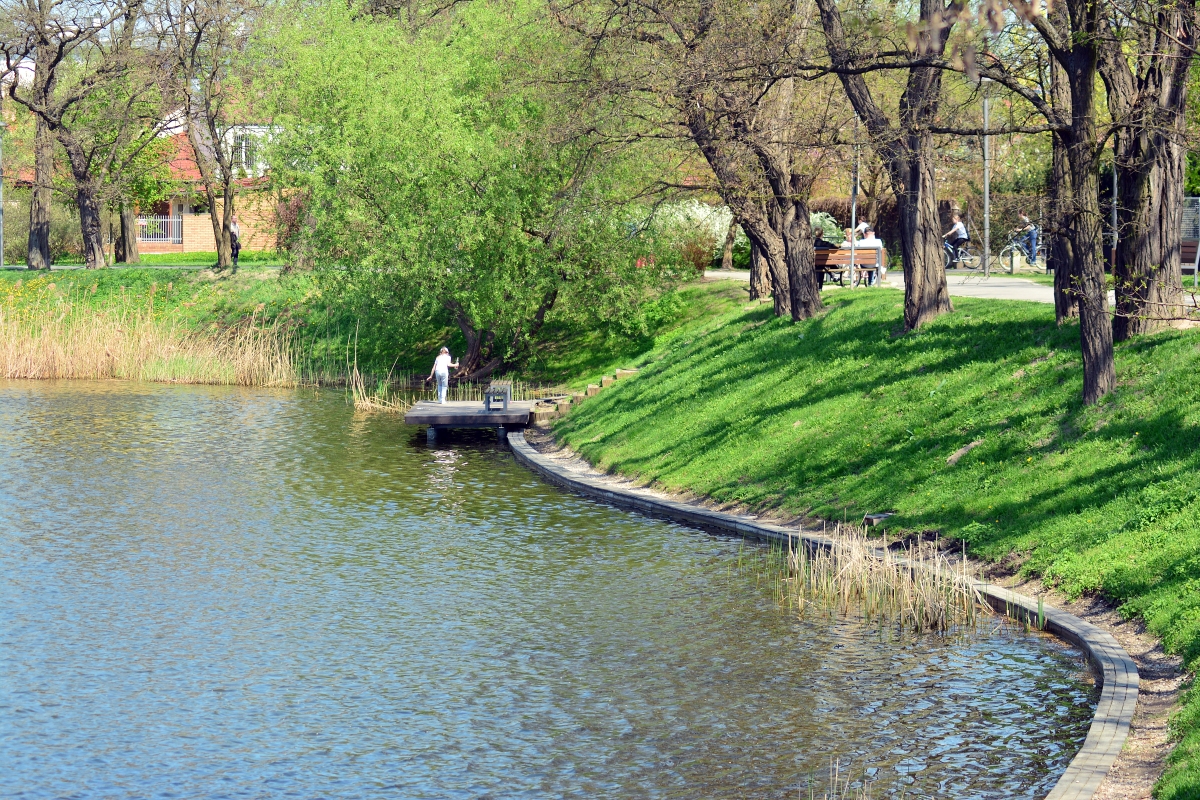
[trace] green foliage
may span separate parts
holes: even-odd
[[[302,25],[284,25],[270,45],[280,66],[270,82],[287,90],[273,96],[281,131],[271,154],[277,179],[305,201],[306,222],[297,248],[311,254],[323,284],[366,317],[382,322],[374,339],[401,341],[450,324],[460,327],[468,346],[478,342],[480,360],[513,365],[527,357],[549,314],[617,325],[632,335],[645,327],[640,304],[647,294],[671,282],[679,257],[643,210],[622,199],[637,182],[638,159],[612,156],[573,126],[569,109],[537,80],[539,63],[527,55],[570,57],[545,27],[523,26],[520,7],[502,13],[485,4],[467,6],[444,22],[413,32],[392,21],[357,17],[338,5],[311,10]]]
[[[1055,326],[1053,308],[1039,304],[957,298],[956,313],[939,318],[915,333],[902,336],[901,296],[891,289],[830,293],[827,312],[799,325],[772,317],[769,307],[730,310],[704,333],[677,340],[635,379],[621,382],[572,412],[557,428],[566,441],[598,465],[673,489],[697,492],[721,501],[838,519],[891,509],[893,529],[937,529],[966,540],[976,554],[991,560],[1018,553],[1026,571],[1043,576],[1071,595],[1099,591],[1119,603],[1124,614],[1142,616],[1170,652],[1180,653],[1191,671],[1200,666],[1200,402],[1200,334],[1170,331],[1117,345],[1118,389],[1094,408],[1079,401],[1082,373],[1076,328]],[[1200,694],[1193,690],[1174,728],[1183,739],[1159,790],[1162,798],[1196,797],[1200,789]],[[946,462],[951,454],[973,441],[983,442],[952,465]]]
[[[844,228],[829,212],[820,211],[810,214],[810,225],[814,230],[818,228],[822,229],[825,239],[836,244],[841,241]]]
[[[1200,153],[1194,152],[1189,152],[1187,156],[1184,180],[1184,191],[1186,196],[1195,196],[1200,195]]]

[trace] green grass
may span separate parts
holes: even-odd
[[[642,373],[585,402],[557,425],[558,434],[596,465],[669,488],[695,491],[722,501],[834,519],[860,519],[865,512],[894,511],[892,529],[937,530],[965,540],[976,555],[988,559],[1015,558],[1027,572],[1043,576],[1072,595],[1099,591],[1118,603],[1124,614],[1142,616],[1170,652],[1182,654],[1190,671],[1200,660],[1200,331],[1164,333],[1117,345],[1118,389],[1094,408],[1080,403],[1082,373],[1077,326],[1056,327],[1052,308],[1041,304],[955,298],[956,311],[909,335],[901,335],[901,294],[891,289],[828,293],[826,313],[801,325],[773,318],[769,306],[742,303],[652,351]],[[1200,798],[1200,691],[1192,689],[1173,729],[1183,738],[1157,791],[1161,798]],[[983,442],[951,467],[946,458],[977,439]]]
[[[602,326],[552,322],[547,325],[546,336],[521,374],[529,380],[547,383],[561,383],[574,388],[582,388],[619,368],[639,368],[655,358],[679,338],[689,335],[732,310],[745,305],[748,294],[745,282],[723,281],[718,283],[697,283],[688,285],[657,300],[647,312],[649,327],[644,333],[632,335]]]
[[[140,261],[142,265],[151,266],[199,266],[210,267],[216,264],[217,256],[216,251],[157,254],[140,254]],[[260,251],[242,250],[239,255],[239,267],[250,265],[280,267],[285,263],[284,259],[273,251]]]

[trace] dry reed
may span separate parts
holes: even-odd
[[[742,563],[753,571],[760,583],[769,583],[779,604],[802,615],[810,611],[841,614],[858,613],[870,620],[896,624],[903,630],[943,632],[976,624],[983,614],[990,615],[991,610],[974,585],[975,576],[968,571],[965,559],[956,565],[933,543],[892,549],[886,541],[870,540],[862,527],[839,525],[829,546],[809,545],[798,539],[785,548],[776,547],[756,552]]]
[[[236,328],[198,332],[190,330],[177,319],[157,316],[150,307],[135,306],[100,308],[60,298],[24,309],[0,304],[0,376],[7,378],[50,379],[121,379],[166,382],[267,386],[295,386],[300,382],[291,333],[280,325],[263,325],[256,316]]]

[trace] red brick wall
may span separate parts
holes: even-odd
[[[273,250],[276,244],[274,199],[269,192],[245,190],[238,196],[235,207],[241,232],[242,250]],[[146,254],[192,252],[215,252],[216,248],[211,219],[208,213],[184,214],[182,218],[182,244],[166,242],[139,242],[139,251]]]

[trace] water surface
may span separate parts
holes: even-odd
[[[1032,798],[1043,796],[1081,743],[1096,701],[1079,653],[1054,641],[1003,629],[979,640],[913,637],[889,643],[869,624],[795,620],[735,568],[740,543],[622,512],[555,490],[518,466],[488,433],[457,437],[434,446],[392,417],[355,415],[338,393],[95,383],[0,383],[0,797],[780,798],[823,783],[831,756],[874,785],[873,796]]]

